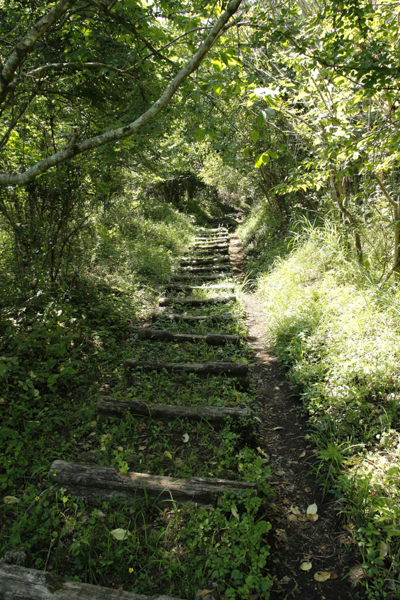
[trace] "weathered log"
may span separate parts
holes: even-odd
[[[161,312],[163,313],[152,314],[152,321],[154,322],[160,319],[164,319],[172,321],[181,321],[191,323],[197,323],[201,322],[208,321],[212,323],[218,323],[240,319],[240,315],[233,314],[229,313],[219,314],[215,314],[200,316],[185,316],[178,314],[168,314]]]
[[[249,367],[248,363],[221,362],[199,363],[173,363],[161,361],[137,361],[133,359],[125,359],[125,366],[132,368],[139,368],[148,371],[159,371],[166,370],[167,372],[176,373],[195,374],[199,376],[214,376],[223,375],[229,377],[245,377],[248,373]]]
[[[209,256],[217,258],[223,256],[229,256],[229,248],[221,246],[211,246],[209,247],[194,247],[190,248],[194,256],[205,257]]]
[[[207,235],[215,234],[215,232],[219,233],[223,233],[226,235],[229,233],[227,229],[227,228],[222,227],[219,227],[215,228],[210,228],[198,230],[196,233],[196,235],[204,234]]]
[[[240,344],[240,336],[223,334],[209,334],[205,335],[193,334],[174,334],[168,331],[148,328],[142,328],[137,330],[139,339],[158,341],[179,342],[204,342],[210,345],[223,345],[227,343]]]
[[[208,287],[191,285],[171,284],[166,284],[165,287],[166,290],[185,291],[203,290],[207,290],[211,289],[213,290],[228,289],[234,289],[236,285],[229,283],[225,283],[227,284],[210,285],[206,286]]]
[[[191,248],[195,250],[202,249],[208,250],[213,249],[223,249],[228,250],[229,248],[229,244],[224,242],[224,243],[215,242],[211,243],[207,243],[199,242],[200,243],[196,243],[192,244]]]
[[[14,565],[8,565],[2,564],[0,568],[0,600],[7,600],[175,600],[169,596],[161,595],[148,596],[84,583],[75,582],[62,582],[60,578],[49,572],[26,568]]]
[[[142,401],[134,400],[121,400],[110,397],[100,397],[97,402],[97,413],[103,418],[108,418],[123,419],[124,414],[128,413],[142,417],[150,417],[157,420],[165,420],[170,421],[177,418],[189,419],[195,421],[200,421],[205,420],[215,427],[219,427],[223,426],[228,418],[232,418],[236,419],[240,417],[251,418],[251,411],[246,409],[205,406],[198,407],[190,406],[178,406],[163,404],[149,404]]]
[[[236,296],[220,296],[222,297],[207,298],[203,299],[191,298],[174,298],[164,297],[159,299],[159,306],[181,305],[194,306],[198,306],[206,304],[215,304],[228,303],[232,301],[236,301]]]
[[[195,239],[194,244],[201,243],[199,244],[205,243],[203,244],[222,243],[229,243],[231,237],[227,236],[215,236],[217,237],[205,236],[206,237],[197,236]]]
[[[220,256],[222,257],[218,257],[192,258],[182,258],[180,262],[181,266],[194,265],[192,266],[209,265],[225,263],[230,263],[230,257]]]
[[[89,502],[95,502],[101,499],[109,502],[114,496],[123,502],[133,502],[146,496],[158,504],[169,504],[173,501],[180,502],[192,502],[209,505],[214,503],[215,497],[225,492],[239,494],[244,492],[248,489],[252,489],[256,492],[254,483],[208,478],[191,477],[182,479],[164,476],[157,476],[145,473],[129,473],[124,475],[112,467],[80,464],[65,461],[55,460],[51,466],[49,474],[50,482],[58,488],[66,488],[68,492],[84,499]]]
[[[180,275],[174,276],[170,279],[173,281],[187,280],[200,281],[204,280],[205,281],[219,280],[223,278],[223,275],[219,274],[213,274],[211,275]]]
[[[202,267],[200,266],[194,266],[182,267],[182,271],[190,271],[194,273],[212,273],[216,271],[224,273],[228,273],[232,271],[230,265],[226,264],[227,265],[214,265]]]

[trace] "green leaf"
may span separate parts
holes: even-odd
[[[275,114],[275,110],[271,108],[267,108],[269,109],[265,109],[267,110],[265,111],[268,116],[273,116]]]
[[[259,129],[261,129],[265,123],[266,119],[266,114],[264,111],[260,111],[260,112],[257,119]]]
[[[254,129],[253,131],[252,129],[251,136],[252,138],[254,143],[256,143],[259,138],[259,134],[260,135],[258,130]]]
[[[243,152],[243,158],[246,159],[249,155],[249,149],[250,148],[246,147]]]
[[[263,163],[263,154],[260,154],[257,158],[255,162],[255,168],[260,168]]]
[[[201,142],[205,137],[205,131],[202,129],[198,129],[195,134],[195,140],[198,140],[196,141]]]

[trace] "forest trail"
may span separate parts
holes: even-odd
[[[325,501],[320,508],[321,493],[312,470],[312,457],[317,449],[305,439],[308,425],[307,420],[301,413],[301,403],[293,394],[273,354],[268,348],[268,333],[260,299],[256,293],[246,293],[245,298],[246,322],[249,332],[247,340],[254,352],[254,363],[250,374],[256,389],[256,402],[259,408],[260,428],[260,447],[268,457],[272,472],[272,484],[276,495],[272,503],[273,512],[269,517],[273,525],[271,545],[273,559],[270,565],[271,572],[276,578],[271,593],[271,600],[291,597],[309,600],[347,600],[355,597],[355,591],[351,587],[349,578],[343,579],[354,566],[345,546],[350,544],[348,533],[341,528],[331,503]],[[237,276],[244,278],[244,259],[239,238],[233,234],[230,246],[231,259]],[[307,507],[317,504],[318,521],[314,522],[306,518]],[[300,566],[305,563],[311,563],[311,568],[304,572]],[[322,572],[321,580],[328,577],[325,581],[315,581],[314,575]]]
[[[307,427],[306,420],[297,414],[300,405],[294,400],[274,358],[266,349],[267,335],[259,300],[255,294],[245,294],[248,335],[233,335],[229,328],[244,316],[234,313],[237,296],[225,294],[238,281],[243,280],[244,264],[239,238],[224,228],[215,230],[199,232],[191,251],[191,256],[181,261],[182,273],[173,278],[175,283],[164,287],[170,293],[159,300],[160,309],[146,325],[137,331],[140,340],[178,346],[184,342],[193,348],[208,345],[219,349],[218,360],[199,362],[195,350],[188,362],[161,360],[168,352],[151,360],[126,360],[125,365],[137,380],[159,371],[171,378],[183,377],[187,384],[191,376],[233,380],[237,390],[248,390],[253,382],[256,392],[256,403],[251,411],[247,408],[227,406],[186,406],[120,399],[109,396],[100,397],[97,406],[98,416],[104,420],[112,418],[122,422],[128,413],[138,419],[154,418],[165,422],[186,419],[188,423],[207,422],[217,430],[229,419],[235,422],[236,431],[242,429],[242,444],[254,447],[271,468],[272,478],[268,480],[276,495],[272,501],[263,502],[260,518],[267,518],[274,527],[262,544],[271,546],[271,556],[265,568],[265,577],[274,576],[270,599],[274,600],[290,597],[311,600],[346,600],[352,598],[349,581],[341,581],[350,569],[345,552],[346,532],[340,531],[330,506],[326,504],[320,510],[318,488],[306,461],[316,452],[304,439]],[[245,492],[256,493],[256,484],[230,471],[234,477],[179,477],[149,472],[121,472],[115,467],[57,460],[51,466],[50,478],[58,489],[62,489],[88,502],[110,501],[115,497],[128,504],[146,495],[160,507],[170,507],[171,497],[177,502],[194,502],[208,507],[219,503],[222,493],[227,492],[239,496]],[[39,600],[53,596],[50,579],[42,572],[5,564],[0,569],[8,594],[23,594]],[[98,586],[76,583],[62,584],[63,599],[71,600],[83,593],[89,594],[92,599],[101,598],[110,591]],[[254,352],[254,361],[235,360],[235,348],[247,342]],[[206,600],[219,600],[218,581],[214,579],[208,583],[208,592],[199,589],[200,596]],[[260,423],[256,438],[252,432],[247,440],[247,428],[253,417]],[[145,600],[150,597],[123,592],[125,600]],[[306,517],[307,507],[316,504],[318,519]],[[155,595],[151,600],[168,600],[167,596]],[[308,571],[301,570],[305,563],[312,564]],[[318,574],[327,580],[319,582],[314,579]],[[189,439],[189,434],[183,434],[184,445]],[[165,456],[172,461],[172,455],[166,451]]]

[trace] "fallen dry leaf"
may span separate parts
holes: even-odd
[[[209,590],[205,589],[201,591],[199,591],[196,595],[196,597],[200,597],[200,598],[213,593],[213,590]]]
[[[312,491],[311,488],[312,487],[306,487],[304,491],[307,493],[310,493]]]
[[[306,519],[306,518],[301,512],[299,508],[295,506],[291,506],[290,510],[296,516],[298,520],[305,521]]]
[[[286,531],[282,529],[277,529],[276,532],[276,537],[280,540],[286,543],[288,543],[289,540],[288,539]]]
[[[290,500],[289,499],[285,499],[284,498],[283,503],[286,505],[290,504]]]
[[[304,562],[300,565],[300,569],[304,571],[308,571],[311,570],[312,566],[312,563],[307,561],[308,562]]]
[[[306,451],[304,451],[298,456],[301,458],[305,457],[306,455]]]
[[[5,496],[3,499],[4,503],[8,504],[19,503],[20,501],[19,499],[14,496]]]
[[[186,432],[182,437],[183,442],[186,443],[189,441],[189,436]]]
[[[314,574],[314,579],[319,582],[323,582],[328,580],[331,576],[331,573],[326,571],[319,571]]]
[[[148,447],[144,446],[139,446],[138,450],[139,448],[139,451],[147,450],[145,449]]]
[[[297,521],[297,517],[293,514],[289,514],[288,516],[287,514],[287,520],[292,522]]]
[[[379,556],[382,558],[386,557],[388,553],[388,547],[386,543],[382,541],[381,540],[379,547]]]
[[[276,471],[275,474],[281,477],[285,475],[286,473],[283,471]]]
[[[164,455],[165,457],[171,460],[172,460],[172,456],[170,452],[166,451],[165,450]]]
[[[257,447],[257,450],[259,453],[260,454],[266,458],[268,458],[268,455],[259,447]]]
[[[306,512],[308,520],[315,522],[317,521],[319,517],[317,513],[318,508],[316,504],[315,503],[313,504],[308,506]]]

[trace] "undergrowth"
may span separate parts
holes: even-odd
[[[27,555],[25,566],[48,571],[65,579],[112,587],[151,596],[158,593],[190,598],[210,580],[218,581],[222,598],[268,598],[272,581],[266,569],[269,548],[266,537],[271,525],[265,520],[270,492],[268,464],[251,443],[250,423],[232,423],[216,432],[205,422],[194,424],[181,419],[170,423],[128,416],[120,422],[101,421],[95,411],[99,395],[173,404],[252,407],[254,392],[239,389],[235,380],[219,377],[202,380],[194,376],[184,378],[164,373],[132,371],[123,367],[126,358],[177,361],[212,360],[245,361],[252,357],[245,345],[227,345],[224,349],[186,343],[165,345],[138,340],[136,329],[157,310],[156,303],[165,283],[178,267],[179,256],[193,238],[194,222],[166,204],[128,205],[119,204],[109,213],[98,217],[95,234],[87,245],[84,263],[67,265],[57,286],[49,284],[33,269],[18,281],[5,255],[1,256],[0,405],[2,427],[0,431],[0,558],[8,551],[23,548]],[[54,490],[48,474],[55,459],[114,467],[124,474],[132,471],[177,477],[204,476],[256,482],[260,496],[222,497],[207,509],[173,504],[163,509],[145,498],[128,505],[99,501],[95,507],[69,494],[66,489]],[[246,330],[242,319],[219,325],[204,322],[197,328],[200,333],[225,332],[243,335]],[[231,303],[189,312],[196,314],[214,312],[244,313],[239,304]],[[176,323],[168,328],[183,332],[194,328]],[[165,328],[165,320],[160,313],[155,326]],[[197,297],[211,294],[198,290]]]

